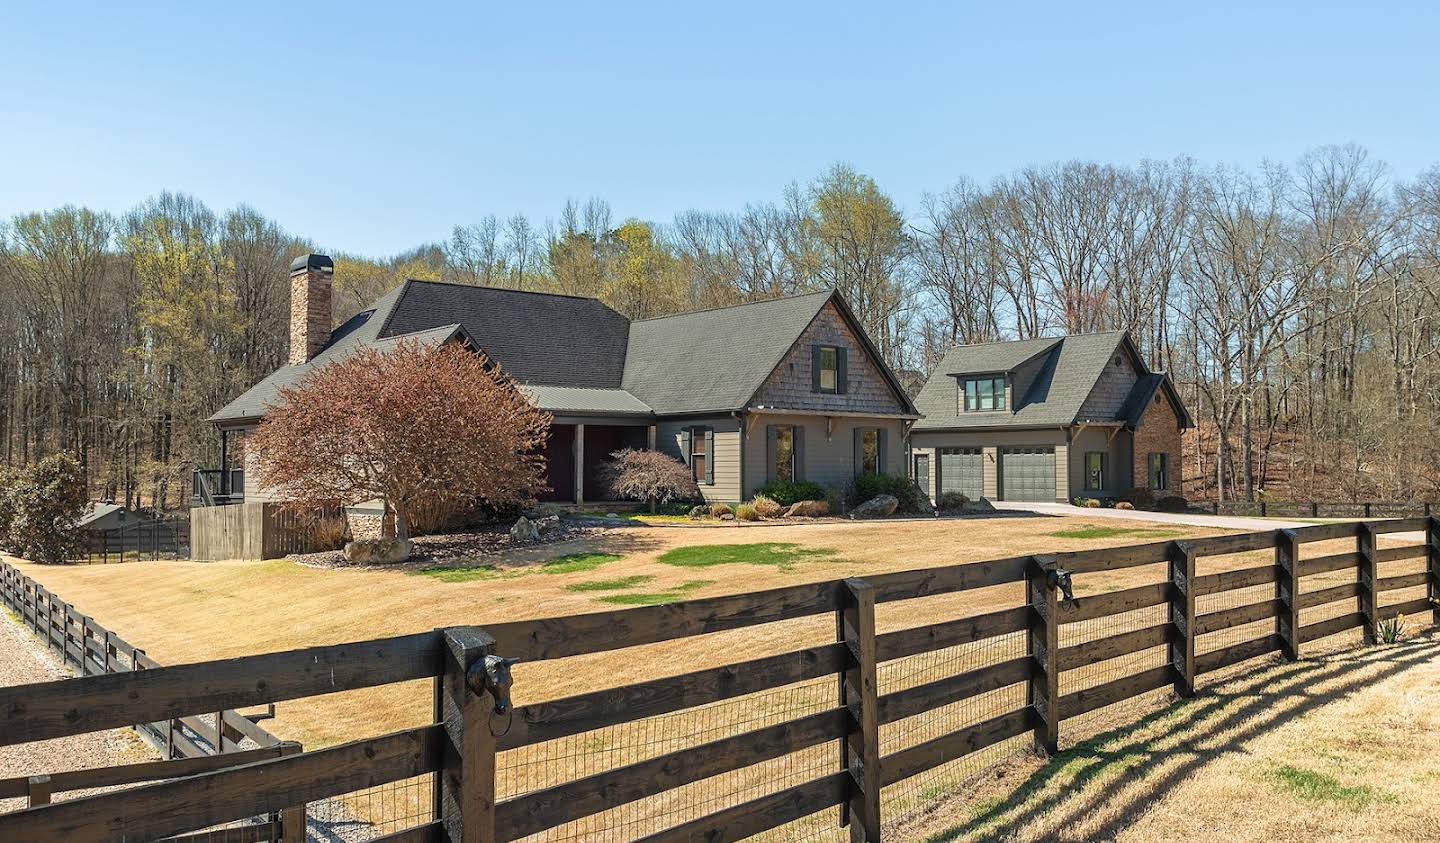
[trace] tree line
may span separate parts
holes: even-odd
[[[1025,168],[983,184],[963,178],[906,212],[869,177],[844,164],[734,212],[685,211],[664,224],[618,217],[602,199],[567,203],[552,220],[493,215],[455,226],[447,238],[385,259],[335,253],[337,323],[407,277],[595,296],[633,319],[834,287],[845,295],[890,365],[924,376],[954,344],[1110,329],[1129,329],[1151,366],[1174,376],[1201,428],[1187,446],[1187,490],[1192,497],[1433,499],[1440,482],[1440,166],[1410,180],[1398,179],[1359,146],[1314,149],[1290,166],[1210,167],[1186,158],[1127,166],[1078,161]],[[0,230],[0,381],[0,447],[5,465],[24,465],[63,450],[81,462],[95,495],[175,507],[188,497],[188,470],[218,460],[218,442],[204,418],[284,362],[288,337],[288,261],[315,247],[251,207],[216,212],[193,196],[162,192],[122,216],[73,206],[15,216]]]

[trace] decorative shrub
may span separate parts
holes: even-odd
[[[880,495],[892,495],[899,502],[896,513],[913,513],[925,511],[927,501],[922,491],[913,481],[905,477],[883,474],[855,476],[846,495],[846,502],[853,507]]]
[[[1118,510],[1134,510],[1136,507],[1128,501],[1123,501],[1123,500],[1116,503],[1115,508]]]
[[[603,467],[600,480],[619,499],[650,500],[653,512],[656,504],[666,504],[678,500],[693,500],[699,498],[700,493],[689,468],[682,462],[658,451],[640,450],[626,448],[612,454],[612,459]]]
[[[756,508],[752,503],[740,503],[735,510],[735,515],[738,520],[745,521],[760,521],[761,517]]]
[[[727,504],[721,503],[710,504],[709,511],[711,516],[717,518],[721,517],[728,514],[734,515],[734,509]]]
[[[1101,508],[1102,504],[1100,500],[1092,498],[1086,500],[1085,505],[1086,508]]]
[[[758,494],[752,499],[751,504],[755,510],[762,518],[769,519],[780,518],[784,513],[786,507],[782,505],[774,499],[764,495]]]
[[[826,487],[821,484],[811,481],[777,481],[770,482],[758,488],[756,495],[772,499],[782,506],[787,507],[802,500],[827,500],[828,492]]]
[[[1158,498],[1155,503],[1154,508],[1157,511],[1171,513],[1184,513],[1188,508],[1188,503],[1185,498],[1179,495],[1169,495]]]
[[[937,499],[937,509],[942,512],[956,512],[961,511],[966,504],[970,503],[969,498],[960,492],[942,492]]]

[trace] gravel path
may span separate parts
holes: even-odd
[[[0,778],[49,773],[158,759],[157,755],[132,730],[124,729],[92,733],[10,746],[0,747]],[[0,618],[0,686],[11,686],[67,678],[73,674],[9,612],[3,611]],[[24,799],[0,799],[0,813],[25,807]],[[57,794],[57,800],[77,797],[93,791],[74,791]]]

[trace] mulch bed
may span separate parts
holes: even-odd
[[[583,538],[611,526],[607,523],[590,524],[564,519],[542,532],[537,541],[519,541],[510,536],[510,524],[497,524],[455,533],[420,536],[412,538],[414,549],[410,560],[396,565],[360,565],[349,562],[339,550],[305,554],[292,554],[288,557],[303,565],[319,568],[375,569],[393,570],[411,567],[424,567],[473,560],[477,557],[513,550],[537,547]]]

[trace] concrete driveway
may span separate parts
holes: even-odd
[[[995,509],[1053,515],[1079,516],[1106,519],[1199,526],[1246,531],[1261,531],[1310,526],[1315,522],[1233,516],[1220,516],[1192,513],[1173,513],[1105,508],[1085,508],[1067,504],[992,501]],[[1405,542],[1424,543],[1424,532],[1390,533],[1389,538]]]
[[[1169,513],[1149,511],[1078,507],[1070,504],[993,501],[993,505],[1000,510],[1032,512],[1040,514],[1088,517],[1126,521],[1138,521],[1210,527],[1224,529],[1259,531],[1308,526],[1306,522],[1233,516],[1219,516],[1189,513]]]

